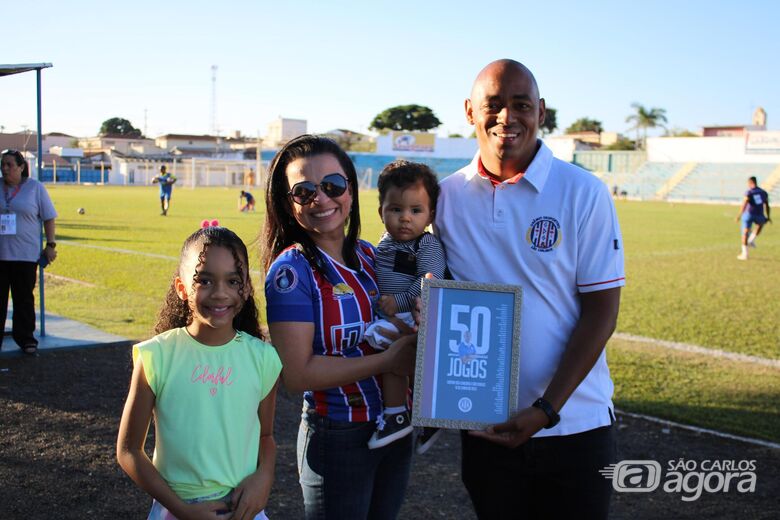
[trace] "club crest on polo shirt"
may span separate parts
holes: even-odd
[[[348,284],[344,283],[339,283],[335,285],[334,284],[332,293],[334,299],[338,300],[339,299],[350,297],[354,295],[354,291]]]
[[[551,251],[559,245],[562,236],[560,224],[555,218],[547,216],[542,216],[534,219],[528,229],[526,235],[526,240],[533,251],[542,252],[547,252]]]
[[[283,264],[278,269],[273,279],[273,286],[276,292],[281,293],[287,293],[293,290],[297,286],[298,280],[297,274],[294,268],[288,264]]]

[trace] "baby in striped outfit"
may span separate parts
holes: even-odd
[[[421,282],[426,273],[431,273],[438,279],[444,278],[446,267],[446,258],[440,240],[425,229],[432,223],[439,192],[438,180],[428,165],[397,159],[382,170],[378,180],[379,198],[379,212],[386,229],[377,246],[376,265],[377,280],[381,295],[378,301],[379,313],[382,318],[394,316],[410,326],[414,324],[412,310],[421,291]],[[378,448],[412,433],[408,410],[406,410],[408,379],[392,374],[383,374],[383,390],[385,409],[376,432],[369,442],[369,448]],[[366,330],[366,339],[374,348],[385,349],[391,342],[376,329],[397,330],[395,326],[384,318],[375,322]]]

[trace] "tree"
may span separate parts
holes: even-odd
[[[431,109],[420,105],[413,104],[409,105],[401,105],[389,108],[378,114],[371,123],[370,128],[379,131],[385,130],[402,131],[426,131],[436,128],[441,125],[441,121],[437,118]]]
[[[108,135],[113,135],[134,138],[142,137],[142,132],[133,126],[129,120],[117,117],[113,117],[104,121],[100,128],[99,135],[103,136]]]
[[[449,135],[448,133],[448,138],[463,138],[463,135],[459,133],[450,133]]]
[[[666,113],[665,109],[657,108],[648,109],[636,102],[630,106],[636,110],[636,113],[631,115],[626,118],[626,122],[633,122],[634,126],[629,130],[636,130],[637,134],[637,143],[640,143],[640,128],[642,131],[642,137],[641,141],[643,150],[646,148],[647,128],[664,127],[663,123],[667,123]]]
[[[668,137],[701,137],[701,135],[695,133],[687,129],[675,127],[666,131],[664,135]]]
[[[620,136],[615,142],[607,146],[602,147],[601,150],[621,151],[634,150],[637,148],[635,142],[627,138]]]
[[[566,134],[581,132],[586,132],[590,131],[595,132],[599,134],[603,132],[603,127],[601,121],[584,117],[578,119],[568,127],[565,131]]]
[[[543,135],[547,135],[552,133],[557,127],[557,109],[550,107],[546,107],[545,122],[541,125],[540,129]]]

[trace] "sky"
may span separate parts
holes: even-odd
[[[310,133],[345,128],[366,133],[374,115],[391,106],[414,103],[429,106],[443,123],[436,133],[472,133],[464,117],[463,103],[480,68],[498,58],[514,58],[532,69],[548,106],[556,108],[560,130],[582,116],[602,121],[605,130],[628,133],[632,102],[665,109],[669,127],[696,130],[705,125],[750,124],[752,112],[760,105],[768,112],[768,128],[780,130],[780,2],[768,1],[518,1],[340,1],[136,0],[128,2],[40,0],[18,7],[19,14],[7,18],[0,33],[0,63],[51,62],[54,68],[43,70],[43,131],[83,136],[96,135],[104,119],[121,116],[152,137],[168,133],[210,134],[212,117],[212,65],[216,65],[216,117],[219,134],[265,135],[268,123],[279,116],[306,119]],[[35,72],[0,78],[0,126],[5,133],[35,128]]]

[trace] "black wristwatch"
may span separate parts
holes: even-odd
[[[543,398],[538,398],[531,406],[539,409],[543,411],[548,418],[548,424],[543,427],[546,429],[552,428],[558,424],[560,420],[560,416],[554,409],[550,403]]]
[[[46,242],[46,246],[51,248],[54,249],[56,248],[56,242],[52,242],[54,241],[50,242]]]

